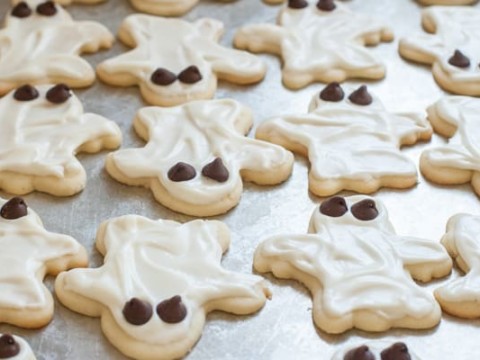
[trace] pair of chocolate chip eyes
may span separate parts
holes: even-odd
[[[359,220],[365,221],[369,221],[375,219],[378,215],[378,211],[376,205],[374,201],[370,199],[366,199],[352,205],[350,209],[353,216]],[[340,217],[348,212],[348,207],[344,198],[339,196],[330,198],[322,203],[319,209],[322,214],[331,217]]]
[[[471,63],[469,58],[459,50],[455,50],[454,54],[449,58],[448,63],[453,66],[460,68],[466,68],[470,67]],[[480,68],[480,63],[479,66]]]
[[[204,166],[202,170],[202,175],[206,177],[214,180],[218,182],[222,183],[227,181],[229,177],[229,172],[220,157],[216,159]],[[168,177],[171,181],[176,182],[181,182],[190,180],[196,177],[197,174],[195,169],[193,166],[183,162],[179,162],[171,168],[168,172]]]
[[[151,75],[151,79],[152,83],[162,86],[167,86],[173,83],[178,80],[185,84],[194,84],[202,80],[202,76],[197,66],[192,65],[188,67],[182,71],[177,75],[167,69],[161,68],[156,69],[155,72]]]
[[[57,13],[57,9],[53,1],[46,1],[37,5],[36,10],[37,14],[44,16],[53,16]],[[27,3],[22,1],[15,6],[12,10],[11,15],[15,17],[22,18],[29,17],[32,13],[31,9]]]
[[[382,351],[380,355],[382,360],[411,360],[408,348],[405,343],[401,342],[397,342]],[[366,345],[362,345],[347,352],[344,357],[344,360],[376,360],[375,356]]]
[[[153,308],[151,304],[138,298],[132,298],[125,304],[122,312],[126,321],[133,325],[139,326],[147,323],[153,317]],[[155,311],[162,321],[171,324],[179,323],[184,320],[187,314],[187,309],[182,300],[181,296],[177,295],[169,299],[163,301],[158,304]]]
[[[46,99],[50,102],[54,104],[60,104],[65,102],[71,97],[71,93],[70,89],[67,85],[63,84],[58,84],[53,87],[47,91],[46,95]],[[39,93],[37,89],[30,85],[23,85],[15,91],[14,96],[15,100],[24,102],[29,101],[35,100],[39,97]]]
[[[3,334],[0,338],[0,359],[11,358],[12,358],[19,354],[21,349],[20,350],[20,345],[18,344],[13,336],[9,334]]]
[[[333,0],[319,0],[316,5],[316,6],[319,10],[326,11],[333,11],[336,7],[336,6]],[[288,3],[288,7],[294,9],[301,9],[305,8],[309,6],[309,4],[307,0],[289,0]]]
[[[343,100],[345,96],[344,92],[340,85],[336,82],[332,82],[325,87],[320,93],[320,99],[326,101],[335,102],[339,102]],[[352,103],[359,105],[365,106],[369,105],[374,101],[368,90],[366,85],[362,85],[356,90],[351,93],[348,98]]]

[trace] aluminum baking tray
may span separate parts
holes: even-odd
[[[480,320],[460,320],[444,314],[438,327],[426,331],[394,330],[377,335],[355,330],[337,336],[326,335],[314,326],[311,315],[312,299],[305,287],[294,281],[280,281],[267,274],[274,296],[259,313],[249,316],[236,316],[219,312],[210,313],[200,340],[189,355],[187,359],[328,359],[341,346],[378,338],[406,341],[423,359],[442,359],[463,360],[480,358],[480,349],[477,344]],[[104,169],[105,152],[93,155],[79,155],[88,175],[87,188],[80,194],[67,198],[57,198],[36,192],[25,197],[30,206],[38,212],[49,230],[72,235],[87,247],[92,268],[102,265],[102,258],[94,248],[95,233],[100,222],[109,218],[132,213],[154,218],[165,218],[184,222],[193,219],[170,211],[154,201],[149,190],[121,185],[108,176]],[[252,255],[258,243],[271,234],[306,232],[311,213],[321,199],[310,194],[307,189],[308,162],[303,157],[296,157],[293,176],[281,186],[262,187],[246,183],[240,204],[226,215],[217,218],[226,222],[232,231],[232,244],[223,261],[224,267],[247,273],[252,272]],[[388,73],[384,80],[369,83],[369,87],[381,98],[389,110],[422,111],[444,94],[432,79],[429,68],[406,62],[397,54],[398,38],[420,30],[420,6],[414,0],[353,0],[347,2],[353,10],[383,18],[395,31],[396,41],[370,49],[387,61]],[[444,187],[431,184],[420,176],[417,187],[404,191],[381,190],[375,195],[386,203],[393,223],[399,234],[417,236],[439,241],[444,232],[447,219],[458,212],[480,213],[480,202],[469,186]],[[54,320],[41,330],[25,330],[2,324],[0,332],[12,332],[26,337],[39,359],[126,359],[102,335],[99,318],[91,318],[74,313],[56,301]],[[264,82],[253,86],[233,86],[226,83],[219,83],[218,98],[234,98],[251,107],[257,124],[270,117],[286,113],[304,113],[313,94],[322,88],[323,84],[314,84],[300,91],[289,91],[280,84],[280,61],[274,56],[261,55],[270,68]],[[98,113],[118,123],[124,135],[123,147],[139,147],[144,143],[135,135],[131,125],[136,110],[145,105],[136,88],[113,88],[98,81],[90,88],[77,92],[87,111]],[[231,3],[204,0],[184,18],[191,20],[206,16],[220,19],[227,27],[222,43],[230,46],[235,29],[246,23],[274,22],[280,7],[266,5],[259,0],[239,0]],[[110,0],[105,3],[93,6],[70,5],[69,10],[76,19],[101,21],[115,34],[122,19],[134,11],[127,0]],[[117,41],[112,49],[85,58],[95,65],[102,60],[125,51],[126,47]],[[445,141],[435,134],[431,142],[403,149],[416,163],[423,148]],[[0,15],[9,9],[9,0],[0,0]],[[431,282],[427,287],[434,288],[446,280]],[[53,279],[47,278],[47,284],[52,287]],[[452,276],[459,276],[455,269]]]

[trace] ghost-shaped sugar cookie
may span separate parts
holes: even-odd
[[[438,84],[444,89],[459,95],[480,96],[480,9],[473,7],[451,7],[434,6],[422,10],[422,24],[427,34],[417,34],[401,39],[399,46],[399,52],[404,58],[415,62],[432,65],[433,76]]]
[[[260,272],[272,272],[276,277],[298,280],[308,287],[313,297],[313,318],[316,325],[327,333],[341,333],[353,328],[376,332],[395,327],[418,329],[431,328],[440,321],[441,310],[433,295],[427,290],[417,285],[413,279],[425,282],[448,274],[452,266],[451,259],[441,244],[427,240],[397,235],[389,221],[387,211],[381,201],[362,195],[347,197],[334,197],[325,201],[313,212],[308,235],[280,235],[271,237],[262,242],[255,251],[254,268]]]
[[[243,51],[225,48],[218,43],[223,31],[223,24],[217,20],[204,18],[194,22],[139,14],[127,16],[121,25],[118,36],[127,46],[135,48],[126,53],[102,62],[97,68],[97,73],[102,80],[109,84],[117,86],[127,86],[138,85],[145,100],[153,105],[168,106],[178,105],[192,100],[213,98],[216,88],[218,79],[240,84],[248,84],[257,82],[263,79],[266,69],[264,63],[255,56]]]
[[[282,116],[265,121],[257,127],[256,137],[278,144],[304,156],[308,156],[310,162],[309,183],[309,190],[319,196],[330,196],[342,190],[350,190],[362,193],[372,193],[381,187],[406,188],[416,185],[417,180],[416,164],[407,156],[401,153],[400,146],[413,144],[420,140],[429,140],[433,131],[428,122],[421,114],[409,113],[391,113],[385,109],[379,99],[369,94],[368,90],[364,85],[357,89],[349,88],[347,96],[338,83],[331,83],[318,94],[314,96],[307,114]]]
[[[70,236],[48,232],[44,227],[38,215],[28,207],[23,199],[16,197],[7,201],[0,198],[0,246],[2,250],[0,254],[0,323],[6,323],[25,328],[36,328],[48,325],[53,315],[54,302],[48,288],[41,283],[46,275],[55,275],[70,268],[86,266],[88,261],[85,249]]]
[[[42,2],[37,5],[38,1],[31,0],[26,2],[20,2],[12,8],[6,17],[5,25],[0,31],[0,94],[4,94],[13,89],[26,83],[33,84],[64,83],[71,87],[83,87],[91,85],[95,79],[95,73],[89,63],[80,57],[80,53],[88,53],[95,52],[102,48],[110,48],[114,39],[109,30],[99,23],[88,21],[74,21],[68,13],[60,6],[50,1]]]
[[[140,11],[156,15],[167,16],[180,16],[186,13],[192,9],[200,0],[129,0],[134,8]],[[222,0],[218,2],[230,2],[234,0]]]
[[[435,296],[444,311],[453,315],[464,318],[476,318],[480,317],[480,216],[476,216],[467,214],[457,214],[450,218],[447,224],[447,230],[441,241],[460,269],[466,274],[455,279],[446,284],[435,291]]]
[[[27,342],[22,338],[18,336],[6,333],[0,335],[0,359],[19,360],[37,360],[32,350]]]
[[[475,192],[480,196],[480,99],[460,96],[451,96],[443,98],[428,108],[428,118],[436,132],[450,139],[447,144],[425,149],[420,158],[420,169],[423,175],[429,180],[439,184],[446,185],[461,184],[470,182]]]
[[[383,340],[371,341],[371,340],[362,344],[351,345],[337,351],[333,356],[331,360],[423,360],[415,354],[404,342],[395,342]]]
[[[95,153],[104,148],[109,149],[117,148],[121,141],[121,131],[114,122],[92,113],[85,113],[79,100],[66,85],[41,85],[34,87],[30,85],[24,85],[0,99],[0,180],[0,189],[13,194],[25,194],[36,190],[59,196],[68,196],[79,192],[85,187],[86,179],[85,170],[75,156],[79,152]]]
[[[242,179],[265,185],[277,184],[287,179],[291,173],[293,162],[293,155],[281,147],[270,143],[245,137],[253,123],[250,110],[236,101],[227,99],[194,101],[181,106],[171,108],[147,107],[139,110],[134,121],[134,127],[139,136],[148,142],[145,147],[137,149],[122,149],[107,155],[106,169],[116,180],[129,185],[140,185],[151,189],[156,199],[165,206],[173,210],[195,216],[212,216],[226,212],[238,203],[242,192]]]
[[[283,83],[289,88],[296,89],[304,87],[313,82],[319,81],[324,82],[343,81],[349,78],[358,78],[379,79],[385,76],[385,67],[379,56],[366,49],[364,45],[375,45],[382,41],[390,41],[394,38],[391,30],[382,22],[368,16],[351,12],[344,4],[337,4],[335,8],[328,11],[322,10],[313,2],[305,2],[304,7],[294,7],[290,1],[282,7],[279,17],[278,25],[270,24],[246,25],[237,31],[234,41],[236,47],[254,52],[267,52],[281,56],[283,60]]]
[[[270,296],[270,292],[264,280],[257,276],[226,270],[221,265],[222,254],[228,250],[231,236],[226,225],[219,221],[197,220],[183,224],[165,220],[152,220],[136,215],[128,215],[106,221],[101,225],[97,234],[96,245],[99,252],[105,256],[104,265],[99,268],[65,272],[58,277],[55,283],[56,294],[63,304],[73,310],[86,315],[101,318],[102,329],[109,341],[123,353],[136,359],[177,359],[187,354],[200,337],[208,312],[218,310],[239,314],[248,314],[258,311]]]

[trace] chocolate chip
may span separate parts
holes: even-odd
[[[308,7],[308,1],[304,0],[289,0],[288,3],[288,7],[294,9],[302,9]]]
[[[187,314],[187,309],[183,303],[181,296],[178,295],[173,297],[158,304],[156,309],[157,313],[161,320],[167,323],[173,324],[178,323],[184,320]]]
[[[5,334],[0,337],[0,359],[4,359],[13,357],[19,354],[20,352],[20,347],[18,343],[17,343],[12,335],[8,334]]]
[[[167,86],[171,84],[177,80],[177,76],[173,73],[166,69],[162,68],[158,68],[151,76],[151,80],[154,84],[162,86]]]
[[[322,214],[332,217],[340,217],[344,215],[348,210],[348,208],[346,202],[344,198],[339,196],[337,196],[329,199],[325,201],[320,205],[320,209],[319,209]]]
[[[326,11],[333,11],[336,7],[336,6],[333,0],[319,0],[316,5],[319,10]]]
[[[378,215],[378,211],[376,207],[376,205],[374,201],[370,199],[366,199],[354,204],[351,208],[351,212],[354,216],[356,218],[363,221],[367,221],[375,219]]]
[[[402,343],[403,342],[398,342],[386,349],[381,352],[381,360],[411,360],[411,356],[410,355],[407,347],[406,344]]]
[[[176,182],[180,182],[187,181],[193,179],[196,175],[196,171],[194,167],[186,163],[182,162],[179,162],[171,168],[168,172],[168,177],[171,181]]]
[[[325,101],[336,102],[338,102],[344,99],[344,92],[338,82],[333,82],[329,84],[320,92],[320,98]]]
[[[26,216],[28,212],[27,205],[23,199],[19,197],[14,197],[8,201],[1,207],[0,212],[0,216],[5,219],[12,220],[20,218]]]
[[[202,171],[202,175],[209,178],[217,181],[222,183],[227,181],[229,177],[229,172],[228,170],[223,163],[222,159],[220,158],[216,158],[215,160],[208,164],[203,167]]]
[[[448,62],[452,65],[459,68],[468,68],[470,65],[470,61],[468,57],[464,55],[461,51],[457,50],[456,49],[453,56],[449,58]]]
[[[199,70],[196,66],[189,66],[189,67],[182,71],[178,76],[179,81],[186,84],[193,84],[198,82],[202,80],[202,76]]]
[[[37,6],[36,11],[39,14],[45,16],[52,16],[56,14],[57,12],[57,10],[54,2],[52,1],[45,1]]]
[[[349,99],[352,103],[359,105],[366,106],[371,104],[373,100],[371,95],[369,93],[366,85],[362,85],[356,90],[350,94]]]
[[[344,357],[344,360],[375,360],[375,357],[373,353],[369,350],[368,346],[364,345],[360,346],[347,352]]]
[[[12,9],[11,14],[12,16],[20,18],[25,18],[31,15],[32,11],[26,2],[20,2]]]
[[[35,99],[39,97],[39,94],[37,90],[32,86],[27,84],[20,87],[14,92],[14,98],[19,101],[30,101]]]
[[[64,84],[58,84],[47,91],[46,96],[47,100],[55,104],[60,104],[66,102],[71,96],[70,88],[66,85]]]
[[[141,300],[137,298],[133,298],[128,301],[125,305],[123,309],[123,314],[125,318],[130,324],[139,326],[144,324],[148,322],[152,316],[153,312],[152,306],[148,302]]]

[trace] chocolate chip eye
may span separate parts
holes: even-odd
[[[460,68],[467,68],[470,66],[470,62],[469,58],[460,51],[456,49],[453,55],[453,56],[449,58],[448,62],[453,66]]]
[[[408,348],[405,343],[399,342],[398,342],[386,349],[381,352],[381,360],[411,360],[411,357],[409,353]]]
[[[45,16],[53,16],[57,13],[57,9],[54,2],[52,1],[45,1],[37,6],[36,11],[39,14]]]
[[[69,87],[67,85],[63,84],[58,84],[47,91],[46,96],[47,100],[52,103],[56,104],[60,104],[66,102],[71,96],[71,91]]]
[[[2,359],[7,358],[11,358],[19,354],[21,349],[19,345],[15,340],[13,336],[9,334],[5,334],[0,337],[0,358]]]
[[[344,99],[344,92],[338,82],[333,82],[329,84],[320,92],[320,98],[325,101],[336,102],[338,102]]]
[[[12,9],[11,14],[12,16],[20,18],[25,18],[30,16],[32,12],[32,11],[28,5],[27,3],[22,1],[22,2],[19,3]]]
[[[166,69],[162,68],[158,68],[151,76],[151,80],[154,84],[162,86],[167,86],[171,84],[177,80],[177,76],[173,73]]]
[[[179,81],[186,84],[193,84],[198,82],[202,80],[202,76],[197,66],[190,66],[189,67],[182,71],[178,76]]]
[[[320,205],[320,209],[319,209],[322,214],[332,217],[340,217],[344,215],[348,210],[348,208],[346,202],[344,198],[339,196],[337,196],[329,199],[325,201]]]
[[[151,305],[147,302],[137,298],[133,298],[125,304],[122,312],[127,322],[131,323],[130,324],[138,326],[147,323],[153,315],[153,309]]]
[[[369,93],[366,85],[363,85],[353,92],[351,94],[348,99],[353,103],[359,105],[365,106],[370,105],[373,101],[372,97]]]
[[[370,199],[366,199],[354,204],[351,208],[351,212],[354,216],[356,218],[363,221],[367,221],[375,219],[378,215],[378,211],[376,207],[376,205],[374,201]]]
[[[353,349],[347,352],[344,357],[344,360],[375,360],[375,357],[373,353],[369,350],[368,346],[364,345],[361,346]]]
[[[180,182],[187,181],[193,179],[196,175],[196,171],[194,167],[186,163],[182,162],[179,162],[175,165],[169,170],[167,175],[170,180],[174,182]]]
[[[39,94],[37,90],[32,86],[27,84],[20,87],[14,92],[14,98],[19,101],[30,101],[35,99],[39,97]]]
[[[5,219],[14,220],[25,216],[28,214],[27,205],[23,199],[19,197],[14,197],[8,201],[1,207],[0,212],[0,216]]]
[[[302,9],[308,7],[308,2],[305,0],[289,0],[288,3],[288,7],[294,9]]]
[[[316,5],[319,10],[326,11],[333,11],[336,7],[336,6],[333,0],[319,0]]]
[[[203,167],[202,171],[202,175],[209,178],[217,181],[222,183],[227,181],[229,177],[229,172],[227,168],[225,166],[221,158],[216,158],[215,160],[208,164]]]
[[[167,323],[172,324],[178,323],[184,320],[187,314],[187,309],[182,300],[181,296],[177,296],[179,295],[173,297],[158,304],[156,311],[161,320]]]

